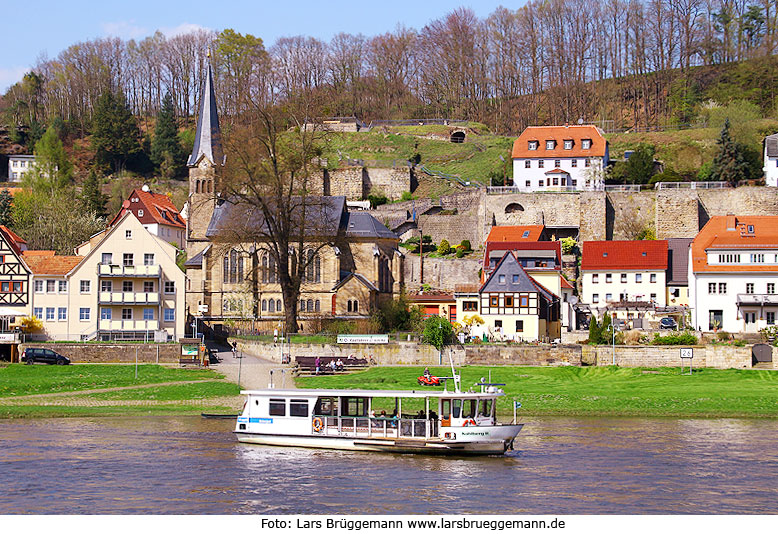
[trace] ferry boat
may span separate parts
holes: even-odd
[[[479,382],[479,391],[460,392],[457,374],[453,378],[456,386],[454,391],[341,390],[331,389],[274,389],[242,391],[247,397],[242,413],[238,416],[235,431],[238,441],[256,444],[387,452],[450,454],[502,454],[510,448],[523,425],[516,422],[516,403],[514,403],[514,420],[509,424],[498,423],[496,416],[496,400],[505,395],[499,384]],[[413,400],[414,408],[423,403],[424,409],[414,414],[403,411],[403,401]],[[393,399],[394,410],[386,415],[376,415],[376,408],[391,404]]]

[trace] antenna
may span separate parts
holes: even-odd
[[[582,125],[584,122],[583,118],[579,118],[577,122],[578,125]]]

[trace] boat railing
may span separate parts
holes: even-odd
[[[320,434],[334,436],[392,437],[423,438],[437,437],[438,433],[437,420],[419,419],[410,419],[354,417],[321,416],[324,420]]]

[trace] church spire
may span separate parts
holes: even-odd
[[[197,166],[203,156],[211,163],[218,166],[224,165],[225,159],[222,148],[221,137],[215,94],[213,86],[213,81],[209,50],[208,57],[207,75],[203,87],[200,100],[200,106],[195,140],[192,153],[187,163],[189,167]]]

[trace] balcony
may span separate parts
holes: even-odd
[[[117,320],[101,319],[99,322],[99,331],[153,331],[159,329],[159,322],[155,320]]]
[[[737,302],[738,306],[746,305],[747,306],[778,306],[778,294],[737,294]]]
[[[159,265],[143,265],[127,266],[115,264],[98,264],[98,276],[105,277],[126,277],[159,278],[161,275],[161,269]]]
[[[116,304],[117,305],[123,304],[138,305],[152,304],[157,305],[160,301],[160,297],[158,293],[154,292],[99,292],[99,304],[104,305]]]

